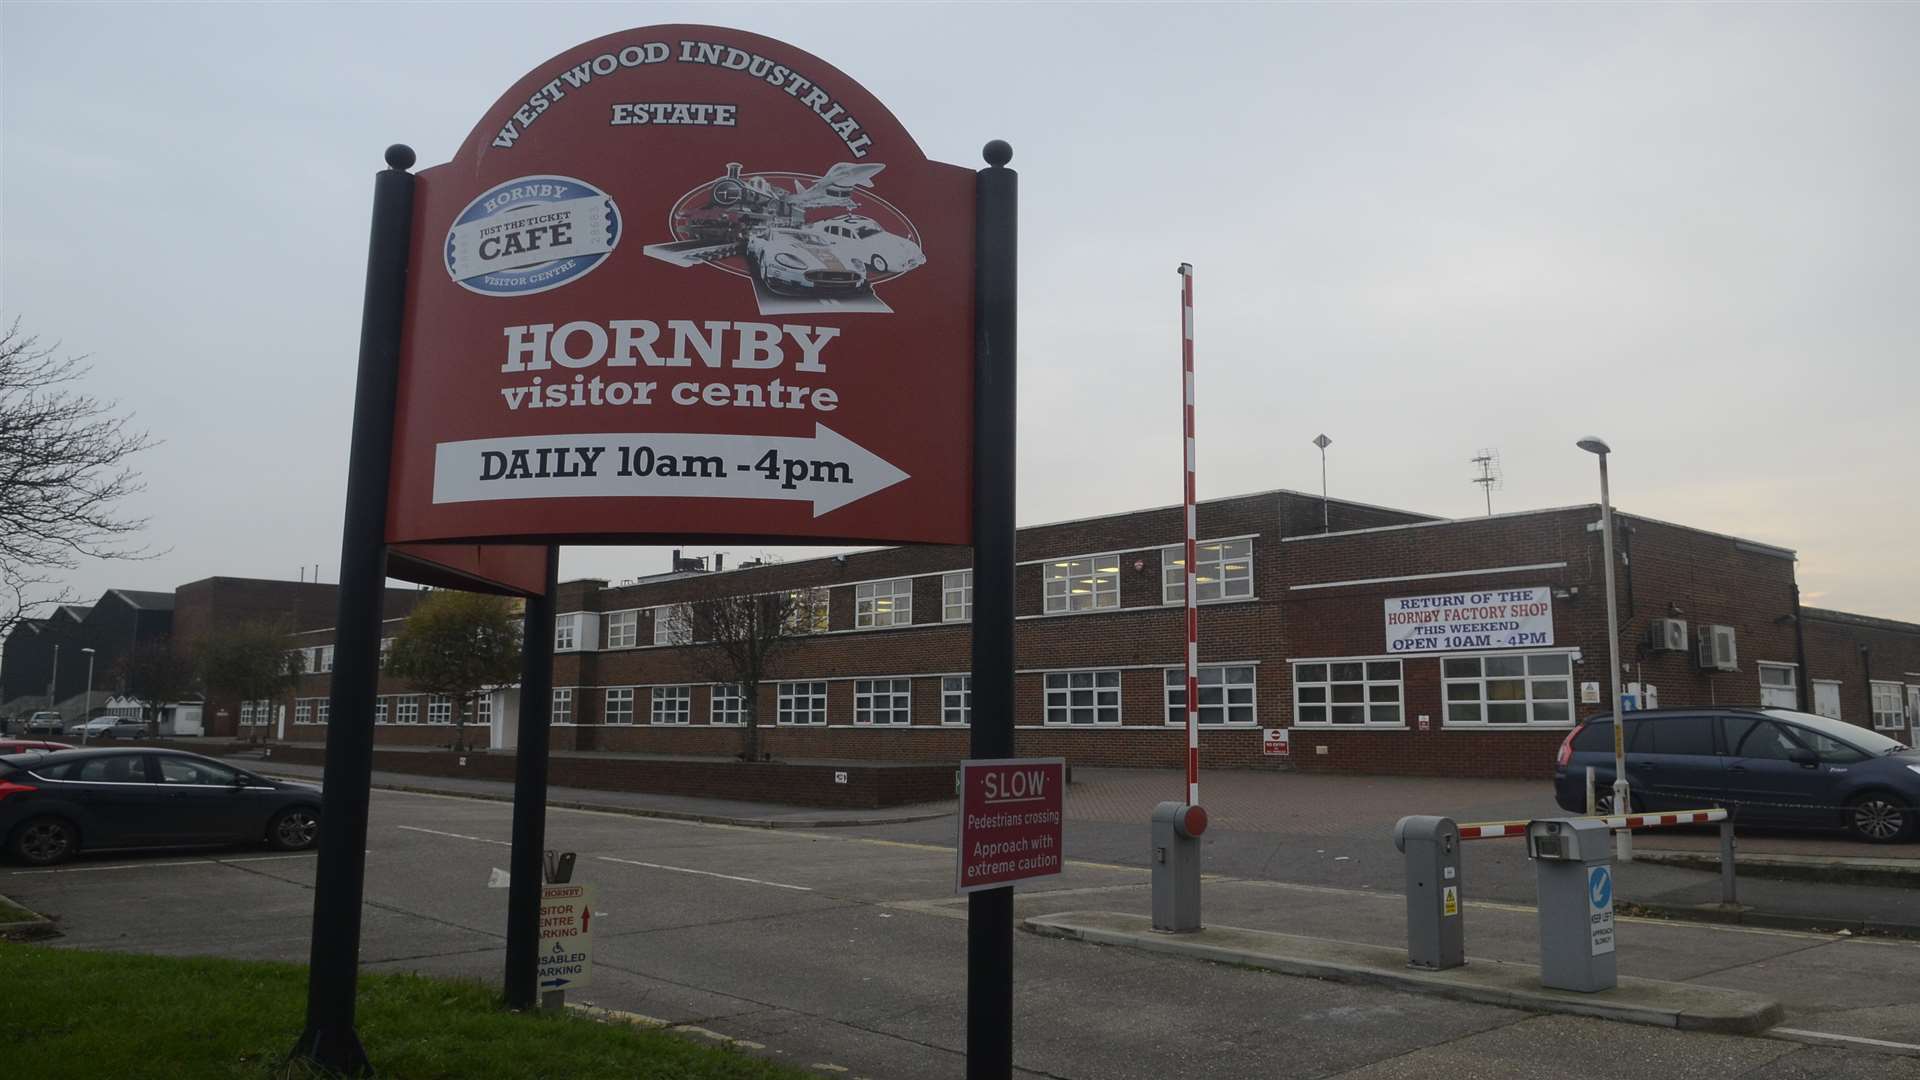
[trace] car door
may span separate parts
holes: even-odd
[[[1722,719],[1727,748],[1727,798],[1738,805],[1739,821],[1787,825],[1814,825],[1833,822],[1837,815],[1837,790],[1848,768],[1842,761],[1824,761],[1808,740],[1796,736],[1813,734],[1786,723],[1756,716],[1727,716]]]
[[[122,846],[155,842],[159,833],[155,817],[162,799],[152,778],[147,754],[132,752],[104,754],[64,764],[54,776],[60,795],[78,808],[83,847],[93,848]]]
[[[166,829],[170,842],[195,843],[230,840],[249,832],[252,805],[257,801],[241,782],[242,773],[221,763],[176,755],[157,755],[162,790],[166,797]]]
[[[1712,716],[1683,714],[1647,716],[1636,724],[1629,720],[1628,774],[1630,783],[1645,809],[1683,809],[1716,805],[1724,786],[1724,764],[1717,747]]]

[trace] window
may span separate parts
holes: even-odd
[[[1196,673],[1199,690],[1198,722],[1204,725],[1255,723],[1255,668],[1249,665],[1201,665]],[[1168,668],[1165,673],[1166,716],[1168,724],[1186,724],[1186,692],[1184,668]]]
[[[716,684],[712,689],[710,715],[710,723],[717,725],[740,725],[744,723],[744,695],[738,684]]]
[[[380,670],[385,670],[388,664],[395,639],[390,637],[383,637],[380,644],[379,661]]]
[[[942,723],[950,725],[968,725],[971,721],[971,676],[947,676],[942,678]]]
[[[692,628],[692,611],[690,605],[678,604],[653,608],[653,644],[658,645],[677,645],[691,643],[693,639]]]
[[[634,720],[634,688],[613,688],[605,691],[605,707],[604,724],[632,724]]]
[[[237,771],[213,762],[173,756],[158,756],[162,783],[230,787],[239,782],[241,776]]]
[[[250,726],[254,724],[254,703],[250,701],[242,701],[239,707],[239,724],[243,726]]]
[[[577,649],[579,616],[575,614],[556,617],[554,651],[568,651]]]
[[[305,724],[311,722],[312,716],[311,702],[305,699],[296,700],[294,720],[296,724]],[[242,722],[246,723],[251,721],[251,703],[244,703],[242,707]]]
[[[1301,725],[1404,726],[1402,661],[1329,661],[1294,664],[1295,723]]]
[[[452,724],[452,699],[446,695],[431,695],[428,700],[428,724]]]
[[[1843,719],[1840,692],[1840,683],[1836,681],[1812,680],[1814,712],[1818,715],[1834,719]]]
[[[573,716],[574,690],[570,688],[557,688],[552,691],[551,714],[551,724],[570,724],[574,722]]]
[[[398,702],[396,708],[396,722],[402,724],[417,724],[419,720],[419,698],[415,696],[401,698]]]
[[[123,754],[96,758],[78,763],[67,779],[80,782],[125,783],[142,784],[152,782],[140,756]]]
[[[898,578],[885,581],[863,583],[856,586],[855,625],[859,628],[881,627],[910,624],[912,620],[912,578]]]
[[[1195,571],[1197,604],[1252,597],[1252,538],[1236,540],[1197,543]],[[1185,602],[1185,571],[1184,548],[1184,544],[1162,549],[1163,603],[1177,604]]]
[[[1447,725],[1505,726],[1570,724],[1572,717],[1570,654],[1563,653],[1509,654],[1445,658],[1442,663]]]
[[[492,695],[483,693],[476,696],[473,721],[480,724],[490,724],[492,719]]]
[[[1874,727],[1883,730],[1887,729],[1898,730],[1906,726],[1902,698],[1902,684],[1895,682],[1873,681],[1871,685],[1871,699]]]
[[[1761,707],[1798,709],[1797,670],[1794,666],[1762,663],[1758,665],[1761,692]]]
[[[910,724],[910,679],[855,680],[855,723],[860,724]]]
[[[606,649],[632,647],[637,644],[637,611],[624,611],[608,614],[605,618],[605,629],[604,638]]]
[[[943,573],[942,582],[943,600],[942,621],[947,622],[971,621],[973,610],[973,570]]]
[[[377,697],[375,707],[375,724],[385,724],[389,722],[390,715],[389,698],[385,697]]]
[[[658,725],[687,725],[690,721],[691,688],[686,686],[653,687],[651,703],[651,723]]]
[[[1119,567],[1117,554],[1051,562],[1046,564],[1043,574],[1044,612],[1049,614],[1119,607]]]
[[[1627,733],[1630,753],[1689,756],[1711,756],[1717,753],[1711,716],[1666,716],[1655,719],[1629,720]],[[1778,735],[1777,729],[1769,733],[1747,733],[1747,756],[1762,756],[1749,753],[1765,734]],[[1791,747],[1791,740],[1781,738],[1782,746]],[[1783,749],[1780,754],[1784,759],[1785,753]]]
[[[784,682],[779,684],[777,702],[777,723],[783,725],[826,724],[827,718],[827,683],[818,681],[806,682]]]
[[[331,672],[334,668],[334,656],[335,648],[332,644],[320,647],[317,651],[319,658],[317,670],[321,672]]]
[[[829,593],[826,588],[814,587],[805,589],[788,591],[786,603],[785,631],[790,634],[824,633],[830,629],[830,610]]]
[[[1120,694],[1120,672],[1116,670],[1048,673],[1044,676],[1045,693],[1045,723],[1050,724],[1073,725],[1118,724],[1121,719]]]
[[[317,723],[324,724],[329,723],[330,713],[330,698],[321,698],[315,700],[315,718]],[[260,702],[261,707],[258,714],[260,723],[264,724],[269,722],[269,710],[266,702]]]

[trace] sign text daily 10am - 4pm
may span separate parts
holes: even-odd
[[[573,48],[535,68],[483,115],[451,163],[417,173],[414,232],[399,380],[388,535],[391,543],[584,542],[692,536],[850,542],[968,543],[971,520],[974,171],[928,160],[886,107],[826,62],[772,39],[714,26],[661,26],[617,33]]]
[[[1551,588],[1541,587],[1484,590],[1385,599],[1386,653],[1445,652],[1551,646],[1554,642]]]

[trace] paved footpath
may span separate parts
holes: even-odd
[[[1622,973],[1760,990],[1786,1000],[1795,1038],[1720,1036],[1525,1012],[1379,988],[1345,985],[1019,934],[1016,941],[1017,1063],[1022,1076],[1102,1080],[1273,1077],[1750,1077],[1920,1080],[1920,945],[1623,919],[1619,936]],[[951,845],[869,835],[870,829],[756,829],[555,808],[549,820],[552,845],[581,853],[577,878],[597,883],[595,983],[579,999],[699,1028],[758,1053],[852,1077],[960,1077],[964,1026],[964,906],[953,898]],[[93,858],[46,871],[0,866],[0,892],[60,919],[67,946],[305,961],[313,856],[231,852]],[[490,869],[506,865],[511,808],[497,801],[379,791],[372,802],[363,960],[372,969],[404,969],[499,980],[507,892],[486,887]],[[1225,876],[1206,884],[1208,921],[1365,941],[1396,941],[1402,900],[1378,891]],[[1084,858],[1019,897],[1020,914],[1071,909],[1146,911],[1146,871]],[[1530,946],[1529,910],[1469,903],[1469,954],[1486,959],[1524,959]]]

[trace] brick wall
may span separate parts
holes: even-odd
[[[1870,711],[1870,682],[1879,681],[1899,683],[1909,708],[1900,729],[1882,728],[1883,733],[1912,745],[1920,732],[1914,729],[1911,704],[1920,698],[1920,625],[1807,607],[1803,611],[1810,688],[1813,681],[1838,681],[1841,719],[1864,726],[1874,726]],[[1810,708],[1814,699],[1809,689]]]

